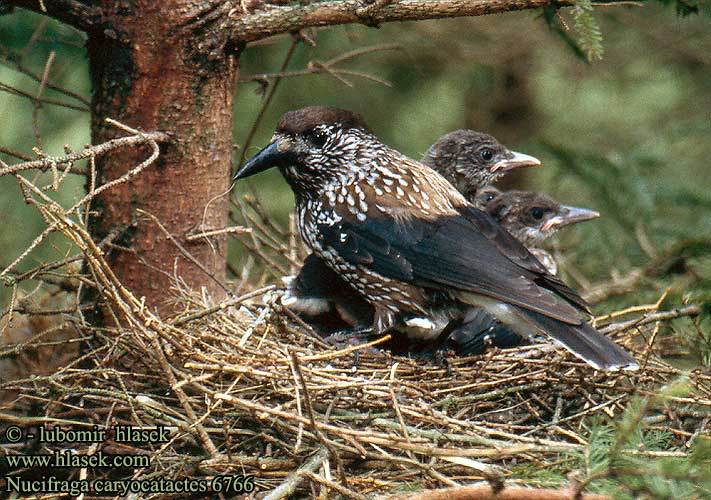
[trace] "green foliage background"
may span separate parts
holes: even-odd
[[[699,320],[677,320],[668,332],[691,352],[689,365],[711,365],[711,116],[711,7],[701,4],[697,15],[677,16],[690,4],[648,3],[641,7],[601,7],[589,13],[589,2],[581,1],[575,13],[525,12],[466,19],[385,25],[378,29],[350,25],[318,32],[315,47],[300,43],[287,69],[304,69],[312,60],[324,61],[353,49],[392,43],[400,44],[400,49],[369,53],[338,66],[388,80],[390,87],[355,75],[345,77],[351,85],[326,74],[283,79],[246,154],[251,155],[267,142],[280,115],[287,110],[311,104],[330,104],[359,111],[384,141],[416,158],[441,134],[463,127],[490,132],[510,147],[540,157],[545,166],[515,178],[510,185],[545,191],[562,201],[601,211],[602,218],[567,231],[557,244],[588,279],[599,281],[646,267],[652,271],[638,291],[597,306],[598,313],[620,306],[656,301],[666,287],[672,287],[666,303],[673,308],[689,298],[708,305]],[[58,83],[88,97],[90,88],[83,35],[50,20],[30,51],[23,53],[42,18],[24,11],[0,16],[0,82],[35,94],[38,84],[15,70],[11,61],[18,58],[39,74],[51,50],[57,53],[51,77]],[[45,225],[34,209],[23,204],[16,181],[0,177],[0,212],[4,222],[0,237],[0,267],[8,266]],[[646,436],[640,429],[646,405],[638,403],[617,430],[606,423],[591,427],[591,453],[575,460],[592,472],[614,460],[614,440],[633,438],[650,449],[664,449],[662,438]],[[60,155],[63,143],[78,148],[89,142],[89,114],[45,104],[38,112],[45,152]],[[32,101],[0,90],[0,145],[30,155],[36,143],[31,123]],[[709,488],[690,490],[688,485],[625,477],[599,482],[597,487],[612,493],[624,482],[628,492],[641,491],[659,498],[704,497]],[[255,82],[243,82],[238,89],[234,129],[236,144],[242,148],[263,101],[264,88]],[[292,38],[284,37],[246,51],[241,60],[243,76],[278,71]],[[251,183],[271,212],[284,222],[294,202],[284,182],[274,172],[262,174]],[[706,438],[688,462],[665,458],[645,466],[709,482],[709,444]],[[22,269],[68,252],[67,243],[51,239],[28,258]],[[75,179],[55,196],[69,201],[83,191],[82,180]],[[552,478],[540,477],[541,483],[561,481],[559,472],[551,469]],[[239,268],[239,248],[232,248],[235,267]],[[17,160],[0,152],[0,159],[12,164]],[[45,96],[62,99],[62,95],[47,89]],[[530,479],[533,471],[519,472]]]

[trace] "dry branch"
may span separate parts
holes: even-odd
[[[23,50],[21,55],[14,54],[5,49],[4,47],[0,46],[0,62],[15,69],[19,72],[27,76],[39,84],[43,81],[42,75],[37,74],[23,63],[24,57],[32,47],[32,43],[35,39],[33,35],[33,40],[31,40]],[[59,85],[50,79],[46,79],[45,84],[47,87],[75,100],[84,105],[72,109],[83,110],[88,110],[90,105],[90,100],[78,93]],[[62,101],[56,101],[57,105],[73,108]]]
[[[512,11],[541,8],[556,5],[562,7],[571,6],[576,3],[572,0],[394,0],[388,3],[378,2],[375,8],[360,0],[334,0],[291,6],[267,6],[262,10],[245,15],[240,12],[235,12],[228,25],[233,40],[241,42],[250,42],[281,33],[294,32],[305,28],[357,23],[369,25],[377,25],[381,23],[484,15]]]
[[[575,5],[575,0],[378,0],[370,2],[359,0],[332,0],[291,5],[259,4],[258,10],[245,12],[242,8],[235,8],[230,2],[206,8],[210,22],[220,22],[222,32],[235,44],[257,41],[275,35],[286,33],[295,33],[306,28],[358,23],[370,26],[376,26],[383,23],[474,16],[541,8],[550,6],[567,7]],[[101,8],[87,5],[75,0],[48,0],[41,2],[34,0],[5,0],[8,4],[46,14],[86,32],[100,33],[104,36],[118,36],[108,30],[101,30],[103,21]],[[199,12],[193,21],[185,24],[199,29],[206,21]],[[630,3],[623,0],[597,2],[603,5],[617,4],[624,5]]]
[[[385,497],[381,500],[611,500],[608,496],[592,494],[574,496],[569,490],[553,489],[523,488],[513,487],[507,488],[495,493],[489,485],[483,485],[425,491],[401,495],[394,495]]]
[[[390,50],[397,50],[403,47],[398,44],[383,44],[369,47],[365,47],[349,51],[325,61],[312,60],[308,63],[306,68],[302,70],[284,71],[273,73],[266,73],[240,76],[240,82],[247,82],[253,81],[263,83],[273,79],[289,78],[309,75],[326,74],[330,75],[348,86],[353,86],[344,76],[354,76],[366,79],[382,84],[386,86],[391,86],[390,82],[371,74],[359,71],[350,70],[336,67],[336,65],[363,55]]]
[[[701,307],[693,304],[681,308],[668,311],[646,313],[642,317],[622,322],[612,324],[600,329],[601,332],[606,334],[623,331],[636,327],[638,327],[652,323],[662,321],[666,321],[681,317],[692,317],[701,314]]]
[[[23,162],[0,168],[0,176],[12,174],[27,170],[34,169],[45,171],[63,165],[70,165],[77,161],[101,155],[113,150],[124,147],[132,146],[154,142],[164,142],[168,140],[167,134],[160,132],[149,132],[126,137],[115,139],[68,154],[61,156],[54,157],[50,156],[43,156],[37,160]],[[82,170],[71,167],[71,172],[85,174],[86,170]]]
[[[37,97],[25,91],[4,83],[0,83],[0,91],[6,92],[14,95],[32,100],[34,102],[44,103],[81,111],[88,112],[89,110],[87,107],[65,102],[55,99],[44,97]]]
[[[299,485],[305,478],[305,472],[313,472],[319,468],[328,457],[328,452],[326,448],[322,448],[300,467],[289,475],[285,482],[278,487],[271,491],[269,495],[265,496],[263,500],[280,500],[287,497],[293,493]]]
[[[136,135],[112,140],[98,145],[88,147],[81,151],[58,157],[45,156],[41,151],[36,151],[42,158],[9,166],[0,161],[0,177],[4,175],[15,175],[20,184],[26,202],[36,206],[48,225],[19,256],[0,272],[0,278],[7,281],[17,266],[22,261],[52,233],[62,229],[66,224],[74,224],[67,217],[91,202],[98,195],[128,181],[140,173],[157,159],[159,154],[158,141],[168,140],[167,134],[160,132],[143,133],[110,119],[106,119],[110,124]],[[56,190],[65,174],[74,168],[74,162],[89,157],[91,166],[95,157],[121,147],[145,144],[151,147],[151,155],[123,175],[98,187],[92,182],[90,188],[89,192],[66,210],[48,196],[32,182],[20,175],[19,172],[32,169],[52,170],[53,174],[52,187]],[[62,177],[58,177],[57,170],[58,165],[66,165]],[[94,180],[94,173],[92,169],[92,181]],[[10,278],[10,283],[17,278]]]

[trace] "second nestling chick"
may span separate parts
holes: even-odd
[[[532,156],[510,150],[489,134],[464,129],[451,132],[439,138],[427,151],[420,162],[435,170],[448,180],[469,201],[480,209],[484,208],[485,201],[490,201],[488,184],[494,182],[512,170],[540,165],[540,161]],[[303,315],[308,321],[321,330],[331,332],[348,327],[371,324],[373,311],[372,307],[318,258],[312,254],[307,257],[298,275],[288,281],[288,288],[282,299],[282,304]]]
[[[544,250],[538,248],[541,243],[562,228],[573,224],[597,218],[600,214],[595,211],[561,204],[544,194],[528,191],[513,190],[500,193],[487,200],[482,200],[484,210],[496,219],[543,263],[551,274],[557,274],[557,265],[552,256]],[[493,194],[487,190],[487,195]]]

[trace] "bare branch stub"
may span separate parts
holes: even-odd
[[[316,2],[302,5],[275,7],[245,15],[233,13],[233,17],[228,25],[233,41],[250,42],[281,33],[293,32],[310,27],[321,27],[345,24],[355,24],[377,25],[390,22],[423,20],[485,15],[504,12],[540,8],[555,5],[562,7],[575,5],[573,0],[396,0],[390,2],[377,2],[376,7],[364,10],[364,2],[357,0],[334,0],[336,1]]]

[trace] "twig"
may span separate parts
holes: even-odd
[[[34,160],[30,157],[24,154],[10,149],[0,145],[0,153],[3,153],[25,161],[31,161]],[[0,163],[0,166],[5,166],[4,164]],[[1,83],[0,86],[2,85]]]
[[[658,311],[668,294],[671,289],[666,289],[657,301],[653,304],[634,306],[594,318],[594,325],[597,326],[600,322],[639,312],[649,312]]]
[[[46,171],[54,166],[71,163],[94,156],[99,156],[118,148],[143,144],[153,142],[164,142],[168,140],[168,135],[162,132],[150,132],[116,139],[62,156],[54,157],[49,156],[36,160],[16,164],[0,169],[0,176],[17,173],[25,170],[38,169],[42,171]]]
[[[36,102],[47,104],[85,112],[89,112],[89,108],[69,103],[48,97],[37,97],[23,90],[5,83],[0,83],[0,90],[16,96],[26,98]]]
[[[196,241],[206,238],[228,234],[243,234],[251,232],[253,228],[246,228],[242,226],[233,226],[220,229],[214,229],[200,230],[193,233],[185,236],[185,240],[189,242]]]
[[[43,148],[41,134],[39,128],[39,121],[38,123],[39,111],[42,106],[41,98],[46,86],[46,84],[57,52],[51,51],[46,61],[37,93],[32,99],[33,103],[32,118],[32,125],[37,145],[41,149]],[[53,171],[55,179],[56,177],[56,172]],[[57,165],[53,165],[53,170]]]
[[[277,77],[272,84],[266,97],[262,102],[260,109],[248,133],[244,143],[242,146],[238,165],[242,165],[244,161],[252,140],[267,109],[270,104],[275,93],[282,79],[281,77]],[[299,38],[293,38],[278,72],[283,72],[290,62],[296,47],[299,42]]]
[[[307,473],[317,470],[328,457],[328,450],[322,445],[315,454],[300,467],[294,471],[287,477],[285,481],[263,498],[263,500],[280,500],[293,494],[307,476]]]
[[[193,314],[175,319],[170,323],[175,327],[183,325],[187,323],[207,316],[234,306],[240,304],[245,301],[263,294],[274,289],[274,284],[266,287],[260,288],[252,291],[239,297],[237,297],[221,302],[215,306],[205,309]]]
[[[46,3],[35,0],[5,0],[4,3],[27,9],[42,14],[46,14],[62,22],[70,25],[82,31],[91,32],[100,28],[102,20],[102,9],[98,7],[92,7],[76,0],[54,0]]]
[[[35,73],[25,66],[23,63],[24,55],[17,56],[9,53],[3,53],[1,61],[6,64],[13,67],[19,72],[29,77],[38,83],[41,81],[41,76]],[[73,109],[88,111],[91,104],[90,100],[80,94],[77,93],[58,85],[51,80],[47,80],[46,85],[49,88],[76,100],[83,104],[84,106],[69,105],[65,107],[77,106]],[[58,104],[65,106],[65,103],[57,101]],[[27,47],[30,47],[29,43]]]
[[[317,475],[310,471],[304,471],[303,474],[310,479],[338,492],[345,497],[355,500],[369,500],[369,497],[359,494],[339,484],[329,480]]]
[[[686,316],[698,316],[701,312],[701,308],[697,305],[689,305],[684,307],[667,311],[652,313],[648,313],[639,318],[623,322],[610,324],[603,328],[599,329],[600,332],[606,334],[623,331],[655,322],[668,320]]]
[[[325,438],[316,421],[310,396],[303,373],[300,366],[298,357],[295,351],[291,351],[291,355],[292,365],[297,374],[303,393],[304,405],[307,411],[312,430],[321,442],[328,450],[330,455],[337,462],[338,471],[341,476],[341,481],[347,486],[348,482],[345,473],[343,464],[339,454]]]
[[[390,82],[367,73],[334,67],[337,64],[356,57],[375,52],[390,50],[401,49],[401,45],[397,44],[385,44],[367,47],[346,52],[327,61],[323,62],[315,60],[310,61],[305,69],[292,71],[282,71],[275,73],[267,73],[241,76],[239,81],[250,81],[263,82],[270,79],[296,77],[326,73],[336,77],[340,75],[361,77],[387,86],[391,86]],[[350,83],[340,78],[336,78],[340,81],[350,86]]]
[[[205,449],[211,457],[217,456],[219,454],[216,447],[202,425],[192,407],[187,396],[178,382],[172,368],[168,362],[158,337],[154,335],[152,338],[152,344],[161,366],[173,391],[174,391],[180,401],[181,405],[185,411],[197,433]]]

